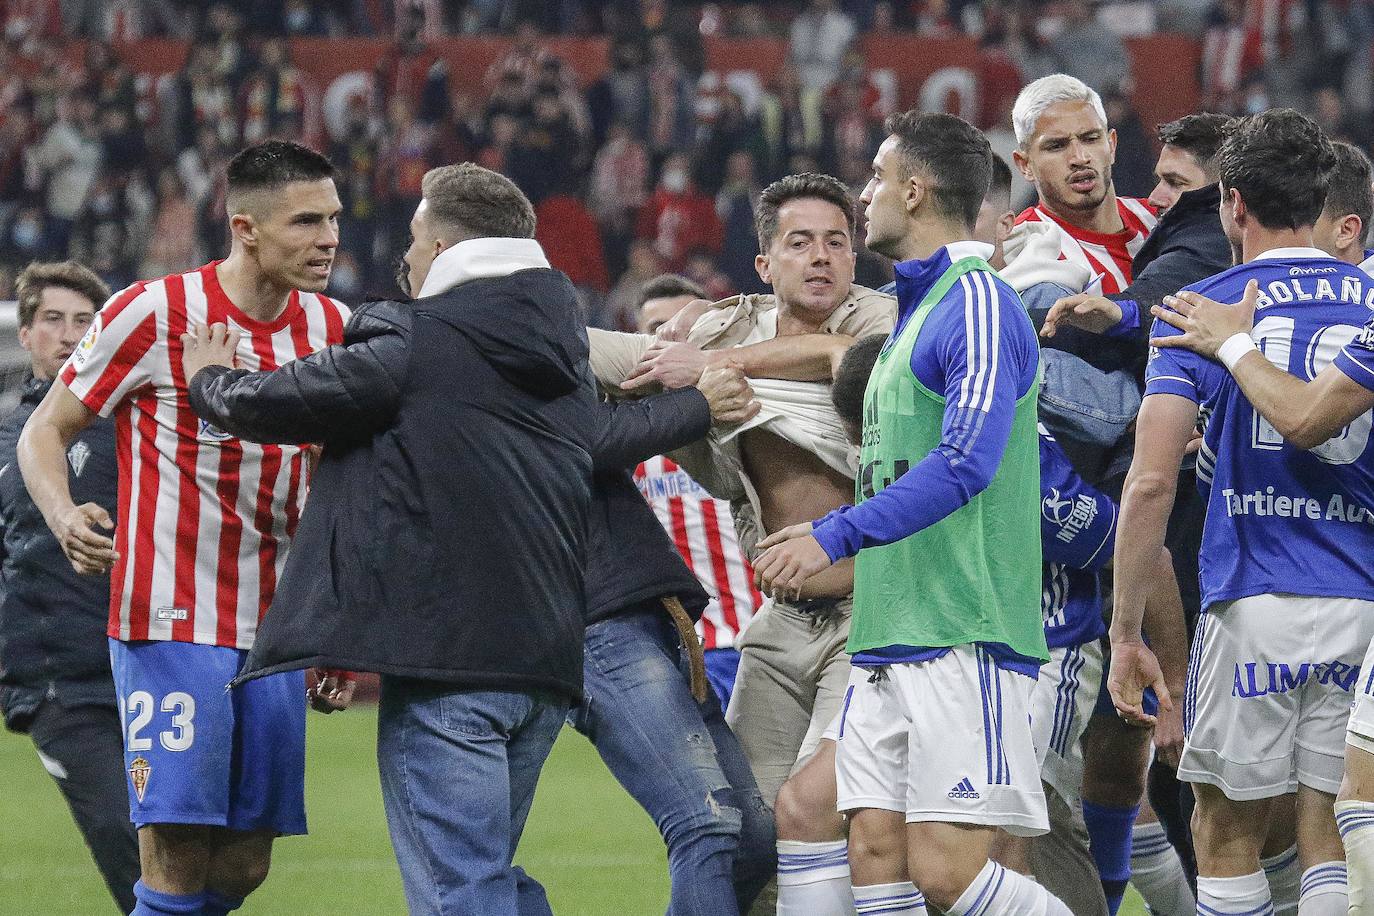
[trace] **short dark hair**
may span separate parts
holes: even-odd
[[[90,269],[74,261],[58,262],[32,262],[22,270],[16,280],[16,295],[18,302],[18,322],[20,327],[27,328],[33,324],[44,290],[53,287],[68,289],[89,299],[97,312],[111,295],[110,287]]]
[[[1359,149],[1349,143],[1337,141],[1333,143],[1337,163],[1331,173],[1329,187],[1323,212],[1338,217],[1353,214],[1361,219],[1363,230],[1367,233],[1374,218],[1374,189],[1370,186],[1374,179],[1369,158]]]
[[[1270,229],[1294,229],[1313,225],[1323,209],[1336,159],[1332,143],[1313,120],[1291,109],[1271,109],[1242,119],[1225,139],[1216,157],[1220,183],[1223,190],[1239,190],[1247,210],[1263,227]]]
[[[677,274],[662,274],[647,281],[640,289],[636,303],[636,309],[641,308],[648,302],[655,299],[672,298],[683,296],[690,296],[695,299],[706,299],[706,294],[700,286],[687,278]]]
[[[526,195],[506,176],[470,162],[432,168],[422,179],[422,193],[428,205],[429,217],[440,225],[470,237],[534,238],[536,224],[535,210]]]
[[[989,186],[984,199],[989,199],[996,195],[1006,197],[1009,202],[1013,177],[1010,168],[1001,156],[993,154],[991,160],[991,174]]]
[[[812,198],[832,203],[844,212],[852,241],[856,228],[856,218],[853,199],[847,187],[838,179],[829,175],[811,172],[806,172],[786,176],[771,183],[761,192],[755,216],[755,223],[760,252],[767,251],[777,232],[779,211],[784,204],[795,199]]]
[[[881,334],[873,334],[860,339],[847,349],[834,375],[831,391],[832,402],[840,419],[850,428],[862,428],[863,404],[869,378],[887,337]]]
[[[1222,144],[1237,122],[1233,117],[1215,113],[1191,114],[1156,126],[1160,143],[1177,147],[1192,155],[1200,167],[1211,173],[1215,158]]]
[[[237,198],[243,194],[275,189],[292,182],[331,179],[336,176],[336,169],[327,157],[310,148],[294,142],[281,140],[267,140],[245,148],[232,158],[227,167],[227,192],[231,215],[236,209]]]
[[[933,179],[932,196],[939,211],[971,228],[974,224],[991,182],[993,153],[985,136],[969,123],[953,115],[942,113],[924,113],[913,110],[890,116],[885,123],[887,133],[898,138],[898,150],[910,173],[920,169]]]

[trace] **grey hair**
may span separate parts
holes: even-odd
[[[1089,102],[1105,128],[1108,124],[1106,113],[1099,94],[1077,78],[1062,73],[1049,75],[1038,79],[1023,87],[1015,101],[1012,113],[1013,128],[1018,143],[1023,149],[1034,134],[1039,118],[1049,106],[1061,102]]]

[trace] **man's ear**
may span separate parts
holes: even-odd
[[[757,273],[763,283],[772,285],[771,272],[771,264],[768,255],[761,253],[756,256],[754,265]]]
[[[929,190],[923,178],[913,172],[904,184],[904,202],[907,213],[912,214],[917,210],[927,195]]]
[[[1108,139],[1111,155],[1110,161],[1114,165],[1117,149],[1117,133],[1115,129],[1108,129]]]
[[[1340,220],[1338,226],[1337,243],[1341,248],[1356,246],[1363,250],[1365,233],[1365,227],[1360,217],[1354,214],[1348,214]]]
[[[232,238],[247,246],[251,247],[256,244],[256,222],[250,214],[244,213],[236,213],[230,217],[230,232]]]
[[[18,330],[18,339],[22,349],[28,351],[31,349],[30,340],[30,334],[31,328],[28,326],[21,326]]]
[[[998,242],[1005,242],[1010,235],[1015,225],[1016,213],[1010,210],[1003,213],[998,219],[996,226],[996,237]]]
[[[1013,162],[1016,167],[1024,179],[1029,183],[1034,184],[1035,180],[1035,176],[1028,157],[1019,149],[1014,149],[1012,153]]]

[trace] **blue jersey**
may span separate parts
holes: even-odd
[[[1372,417],[1368,412],[1326,443],[1305,452],[1286,442],[1250,404],[1223,366],[1181,349],[1152,350],[1146,374],[1146,396],[1171,393],[1198,403],[1204,422],[1204,442],[1197,460],[1198,485],[1208,507],[1199,564],[1203,606],[1259,594],[1280,593],[1374,600],[1374,579],[1369,561],[1374,552],[1374,455],[1369,447]],[[1358,338],[1374,307],[1374,280],[1357,268],[1308,248],[1277,249],[1187,288],[1222,302],[1239,302],[1249,279],[1258,280],[1260,295],[1252,337],[1273,365],[1307,380],[1335,361],[1354,374],[1351,342]],[[1151,333],[1158,338],[1180,332],[1157,320]]]
[[[1098,572],[1112,558],[1118,508],[1110,498],[1088,485],[1076,472],[1059,445],[1042,425],[1039,444],[1042,505],[1042,608],[1047,646],[1052,649],[1076,646],[1099,639],[1105,632]]]

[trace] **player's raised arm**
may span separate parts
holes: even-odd
[[[97,574],[108,571],[116,559],[113,540],[99,531],[113,529],[113,522],[106,510],[93,502],[77,506],[72,499],[67,470],[66,449],[79,433],[91,423],[95,416],[58,378],[27,422],[18,442],[17,455],[25,483],[35,503],[74,568],[80,573]]]

